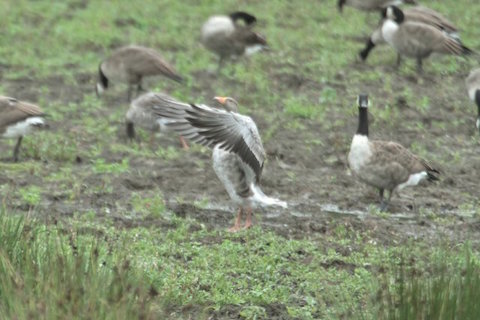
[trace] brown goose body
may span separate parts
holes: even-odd
[[[421,6],[408,7],[403,11],[405,16],[405,22],[417,22],[432,26],[446,33],[451,37],[458,40],[459,39],[458,32],[458,28],[451,22],[439,13],[431,9]],[[359,54],[362,60],[366,60],[372,49],[377,45],[385,44],[387,43],[382,35],[383,19],[378,28],[375,29],[367,41],[364,49]]]
[[[395,6],[391,6],[383,10],[386,18],[382,26],[382,36],[388,44],[396,50],[400,55],[415,58],[417,59],[417,67],[418,71],[422,72],[422,60],[428,57],[433,53],[457,55],[468,55],[473,53],[470,49],[464,46],[459,40],[452,37],[435,27],[420,22],[410,21],[405,21],[405,16],[402,10]]]
[[[397,5],[405,3],[408,4],[416,4],[416,0],[339,0],[337,5],[341,13],[344,6],[348,6],[364,11],[377,11],[390,5]]]
[[[3,138],[14,138],[18,140],[14,150],[13,157],[13,161],[18,161],[18,156],[19,150],[23,137],[24,136],[30,133],[36,128],[45,126],[44,115],[43,111],[36,105],[18,100],[14,98],[4,96],[0,96],[0,136]]]
[[[225,110],[214,108],[204,105],[199,105],[180,103],[175,107],[158,109],[159,116],[175,120],[167,125],[183,136],[197,143],[213,148],[212,158],[213,162],[213,167],[218,177],[222,182],[232,201],[240,208],[235,224],[229,231],[238,231],[241,227],[240,223],[242,215],[246,210],[247,216],[245,227],[251,226],[251,219],[252,209],[258,206],[277,206],[286,207],[286,203],[277,199],[266,196],[260,188],[259,183],[266,156],[257,127],[252,119],[236,112],[237,104],[233,98],[215,97],[217,101],[224,106]]]
[[[166,125],[170,120],[161,117],[156,114],[155,111],[164,107],[167,106],[167,107],[175,102],[180,103],[172,97],[163,93],[158,93],[151,92],[144,94],[132,101],[126,115],[126,130],[127,136],[132,140],[135,136],[135,131],[134,126],[136,125],[153,133],[170,131]],[[180,135],[180,140],[184,149],[188,149],[188,146],[184,139]]]
[[[479,131],[480,129],[480,68],[479,68],[472,70],[469,75],[465,80],[466,87],[468,92],[468,95],[471,100],[476,103],[477,107],[477,115],[476,126]]]
[[[354,136],[352,142],[348,156],[348,164],[353,174],[361,181],[378,189],[380,194],[381,202],[381,209],[384,210],[388,205],[393,192],[399,191],[408,186],[413,186],[418,184],[422,180],[427,179],[431,181],[438,179],[436,175],[440,172],[435,169],[424,160],[415,155],[398,143],[389,141],[371,141],[368,137],[368,96],[364,95],[359,95],[359,124],[357,132]],[[389,193],[388,200],[384,201],[384,192],[386,189]]]
[[[256,48],[260,49],[267,45],[266,39],[258,33],[253,30],[256,20],[254,16],[244,12],[234,12],[228,16],[224,15],[217,15],[209,18],[202,27],[201,34],[201,40],[203,45],[209,50],[219,56],[219,69],[225,60],[234,57],[238,57],[246,54],[249,48]],[[239,23],[242,19],[243,24]]]
[[[156,50],[145,47],[132,45],[120,48],[116,50],[106,59],[99,65],[99,79],[97,83],[97,94],[100,94],[108,88],[110,82],[117,82],[129,84],[128,98],[130,101],[131,95],[132,87],[137,85],[137,95],[142,89],[142,79],[145,77],[162,75],[174,81],[181,82],[182,78],[176,71]]]

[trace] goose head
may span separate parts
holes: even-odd
[[[368,98],[368,94],[359,94],[357,98],[357,103],[359,108],[368,108],[370,103]]]
[[[391,6],[385,7],[382,11],[382,16],[384,19],[388,19],[393,21],[397,23],[397,24],[401,24],[404,20],[405,18],[404,14],[402,10],[396,6]]]
[[[220,104],[224,109],[230,112],[238,112],[238,103],[234,98],[228,97],[222,97],[216,96],[218,97],[214,97],[214,100]]]

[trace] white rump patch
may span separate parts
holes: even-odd
[[[97,92],[100,96],[104,91],[104,87],[99,83],[96,84]]]
[[[475,102],[475,95],[477,90],[480,90],[480,88],[471,88],[470,90],[469,88],[468,94],[470,99]]]
[[[245,54],[248,56],[256,53],[263,50],[266,47],[263,45],[258,44],[256,45],[247,47],[245,51]]]
[[[26,135],[31,132],[31,131],[34,126],[43,126],[45,123],[43,118],[41,117],[33,117],[29,118],[26,118],[28,119],[16,123],[7,127],[7,129],[3,135],[4,138],[18,138],[18,137]]]
[[[477,118],[476,123],[476,128],[479,129],[480,129],[480,118]]]
[[[401,184],[398,186],[398,190],[402,190],[404,188],[408,186],[413,186],[417,185],[420,181],[427,177],[428,175],[426,171],[422,171],[422,172],[414,174],[411,174],[406,182]]]

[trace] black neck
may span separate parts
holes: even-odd
[[[361,135],[368,136],[368,112],[367,108],[361,107],[359,107],[359,123],[358,125],[357,134]]]
[[[99,67],[99,75],[100,81],[104,88],[108,88],[108,79],[104,74],[101,68],[101,64]]]
[[[346,2],[346,0],[339,0],[337,4],[339,10],[342,11],[343,9],[343,7]]]
[[[360,55],[363,61],[365,61],[367,58],[370,52],[375,46],[375,44],[373,42],[371,36],[368,40],[368,41],[365,48],[360,52]]]
[[[475,101],[477,105],[478,109],[478,115],[480,118],[480,90],[476,90],[475,95]]]

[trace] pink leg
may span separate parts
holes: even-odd
[[[189,147],[186,141],[183,136],[180,136],[180,141],[182,146],[184,150],[188,150],[189,148]]]
[[[238,232],[241,228],[241,221],[243,210],[243,209],[241,206],[238,211],[237,217],[236,217],[234,226],[233,226],[227,230],[230,232]]]
[[[247,215],[245,225],[244,224],[244,229],[247,229],[251,227],[252,225],[252,208],[248,208],[247,211]]]

